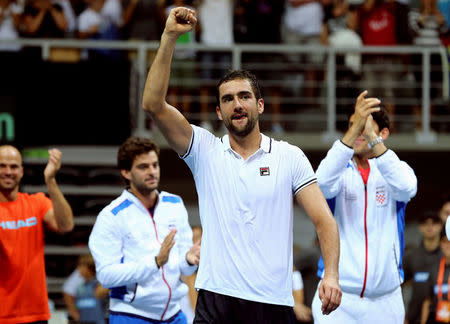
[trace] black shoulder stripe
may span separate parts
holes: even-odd
[[[301,190],[305,187],[315,182],[317,182],[317,178],[313,178],[303,184],[297,187],[294,191],[294,195],[295,195]]]
[[[192,132],[192,136],[190,144],[188,150],[181,158],[184,159],[188,156],[189,156],[190,152],[191,152],[194,140],[195,133],[193,129]]]
[[[270,138],[269,150],[268,153],[271,153],[272,143],[272,138]]]

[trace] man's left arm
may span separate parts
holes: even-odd
[[[323,314],[329,314],[340,305],[342,293],[339,285],[338,262],[339,264],[340,248],[338,226],[317,183],[312,183],[297,193],[295,197],[298,204],[302,206],[312,221],[316,229],[319,238],[325,269],[324,275],[321,283],[319,287],[319,297],[322,302],[322,310]]]
[[[50,198],[53,204],[53,209],[51,209],[44,215],[44,221],[50,229],[60,232],[68,232],[72,230],[74,226],[72,209],[62,193],[56,181],[56,172],[60,169],[62,153],[56,149],[51,149],[49,152],[49,160],[44,171],[44,176]]]
[[[417,194],[417,179],[415,174],[411,167],[405,162],[400,160],[393,150],[388,149],[381,155],[376,158],[377,167],[384,178],[391,188],[394,200],[407,202]]]
[[[391,188],[393,194],[393,198],[398,201],[407,202],[413,197],[414,197],[417,191],[417,179],[411,167],[406,163],[400,160],[393,150],[387,148],[384,142],[389,136],[389,129],[383,128],[378,135],[374,128],[373,117],[369,116],[365,124],[363,135],[369,143],[374,143],[372,149],[377,167],[385,180]],[[378,141],[381,136],[382,141]]]

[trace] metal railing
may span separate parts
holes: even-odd
[[[213,47],[200,44],[178,45],[176,50],[192,50],[198,53],[205,52],[227,52],[231,54],[231,68],[240,69],[244,65],[243,56],[250,53],[277,53],[282,55],[291,54],[323,54],[326,58],[322,69],[326,73],[325,84],[326,93],[323,99],[326,109],[326,130],[322,131],[322,139],[327,142],[337,138],[339,134],[336,128],[337,116],[336,107],[337,103],[336,92],[337,83],[336,74],[337,69],[336,62],[336,56],[350,53],[365,54],[422,55],[421,72],[423,76],[421,82],[421,130],[416,133],[416,141],[420,143],[433,143],[436,139],[435,133],[431,128],[430,108],[431,104],[430,90],[432,85],[430,78],[430,56],[436,53],[442,57],[442,92],[441,96],[443,100],[448,100],[449,91],[448,80],[449,70],[446,49],[442,47],[430,47],[406,46],[384,47],[378,46],[374,47],[348,48],[275,44],[271,45],[243,44],[235,45],[231,47],[227,46]],[[155,52],[159,46],[159,42],[129,41],[115,41],[60,39],[20,39],[16,40],[0,40],[0,44],[5,43],[16,43],[28,47],[41,47],[42,58],[46,60],[50,59],[51,50],[56,48],[79,49],[113,49],[127,51],[133,51],[137,53],[132,62],[130,81],[130,113],[134,121],[134,133],[138,135],[148,134],[147,124],[147,117],[142,109],[140,100],[144,86],[149,63],[148,58],[150,52]]]

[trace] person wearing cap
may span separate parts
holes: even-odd
[[[442,231],[440,237],[440,244],[442,255],[440,259],[433,266],[426,284],[426,294],[425,299],[422,305],[420,321],[421,324],[450,323],[450,298],[449,294],[450,280],[450,243],[444,231]]]
[[[422,236],[422,240],[419,246],[405,255],[404,264],[405,281],[411,283],[412,292],[410,301],[409,301],[406,313],[406,324],[419,324],[422,304],[426,295],[427,281],[434,266],[438,263],[442,256],[440,245],[440,237],[443,227],[442,222],[437,212],[430,211],[423,214],[419,221],[418,228]]]
[[[411,167],[405,162],[400,160],[393,150],[387,148],[385,142],[390,133],[389,117],[379,99],[367,97],[368,91],[363,91],[357,98],[354,112],[349,119],[349,128],[341,140],[337,140],[321,162],[316,173],[319,185],[326,198],[338,224],[340,236],[341,255],[339,261],[339,282],[342,289],[342,297],[341,306],[327,317],[321,315],[318,294],[314,297],[312,307],[315,324],[330,323],[359,324],[376,324],[380,323],[403,324],[405,312],[401,288],[403,277],[402,260],[404,248],[405,207],[417,190],[417,179]],[[319,260],[319,276],[323,276],[323,263]]]

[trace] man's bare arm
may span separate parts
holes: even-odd
[[[72,230],[74,226],[73,215],[72,209],[60,189],[55,178],[57,172],[61,166],[61,161],[62,153],[56,149],[51,149],[49,152],[49,160],[44,172],[44,176],[50,198],[53,204],[53,209],[49,210],[44,216],[44,221],[50,229],[60,232],[68,232]]]
[[[166,21],[166,25],[163,33],[161,37],[160,45],[155,58],[148,74],[143,94],[142,106],[146,113],[147,111],[167,140],[169,144],[178,154],[182,155],[188,150],[192,134],[192,129],[185,117],[174,107],[170,105],[166,102],[166,98],[170,77],[171,64],[176,42],[179,36],[192,30],[195,26],[197,21],[194,10],[179,7],[172,9]]]
[[[340,305],[342,293],[339,284],[339,280],[338,267],[340,251],[339,240],[339,236],[337,224],[317,183],[313,183],[300,191],[296,196],[296,201],[303,207],[315,226],[319,238],[325,269],[324,275],[321,283],[319,287],[319,297],[322,302],[322,310],[323,314],[329,314]]]

